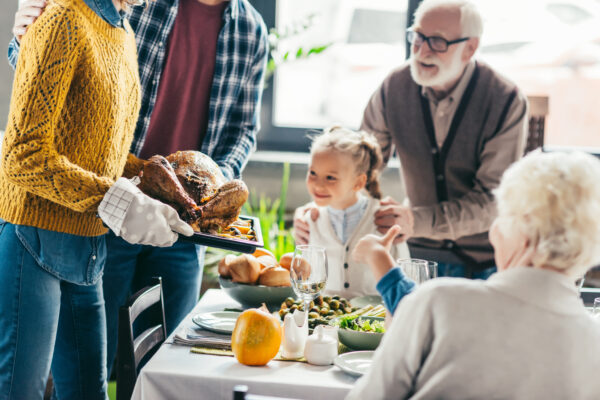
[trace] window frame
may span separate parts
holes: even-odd
[[[257,137],[257,150],[262,151],[279,151],[308,152],[310,145],[310,140],[307,135],[308,132],[316,128],[313,126],[307,126],[303,128],[282,126],[274,125],[273,120],[274,81],[278,72],[276,71],[268,82],[263,92],[261,112],[261,128]],[[262,16],[265,23],[268,29],[275,27],[276,21],[276,7],[277,1],[269,0],[251,0],[252,4]],[[412,16],[418,5],[422,0],[408,0],[407,19],[407,26],[411,26],[413,20]],[[410,51],[410,45],[406,42],[407,58]]]

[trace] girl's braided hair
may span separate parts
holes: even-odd
[[[379,184],[379,175],[383,162],[382,152],[378,143],[373,135],[364,131],[355,131],[336,125],[327,128],[313,139],[311,147],[311,154],[318,150],[331,149],[350,156],[353,161],[358,174],[365,173],[367,178],[366,189],[373,198],[380,199],[382,195]]]

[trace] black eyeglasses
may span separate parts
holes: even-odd
[[[469,37],[460,38],[455,40],[449,41],[441,37],[436,36],[432,36],[428,37],[419,32],[409,29],[406,36],[408,42],[413,45],[420,47],[425,42],[427,42],[431,50],[433,51],[442,53],[447,51],[450,45],[466,41],[470,39]]]

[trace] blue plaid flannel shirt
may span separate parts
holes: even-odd
[[[268,54],[268,32],[261,16],[246,0],[231,0],[223,15],[223,26],[218,38],[215,68],[209,103],[208,127],[200,151],[210,156],[219,166],[228,179],[239,178],[243,169],[256,145],[256,135],[260,127],[259,117],[264,75]],[[137,156],[142,148],[156,100],[158,87],[166,56],[166,45],[178,11],[179,0],[157,0],[148,2],[147,6],[131,7],[127,16],[136,36],[142,96],[142,103],[134,137],[130,151]],[[8,53],[9,63],[15,68],[19,49],[18,42],[13,38],[9,45]]]

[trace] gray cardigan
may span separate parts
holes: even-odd
[[[360,379],[347,399],[570,399],[585,400],[600,399],[600,323],[583,306],[573,281],[564,275],[552,271],[523,267],[517,267],[493,275],[486,281],[451,278],[439,278],[425,283],[413,293],[406,296],[398,306],[391,325],[375,355],[373,367],[367,375]]]
[[[362,128],[375,134],[387,160],[394,148],[399,157],[407,194],[415,216],[415,243],[432,248],[454,248],[467,255],[475,263],[493,263],[493,252],[487,237],[487,232],[495,216],[495,207],[491,190],[497,186],[504,170],[522,155],[526,141],[527,113],[526,99],[513,83],[498,74],[485,64],[478,62],[461,79],[455,90],[457,104],[448,132],[435,132],[436,121],[432,119],[429,100],[423,94],[423,89],[413,81],[408,66],[403,66],[389,75],[372,97],[365,111]],[[436,136],[446,138],[439,149]]]

